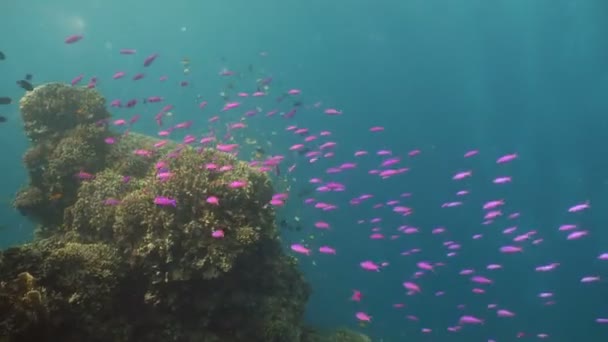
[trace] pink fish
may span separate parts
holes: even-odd
[[[297,253],[306,255],[310,255],[311,251],[307,248],[300,244],[292,244],[291,246],[291,250]]]
[[[319,252],[325,254],[336,254],[336,250],[334,248],[327,246],[323,246],[319,247]]]
[[[237,144],[217,144],[216,149],[222,152],[231,152],[240,146]]]
[[[315,227],[321,229],[329,229],[330,227],[330,226],[327,222],[319,221],[315,223]]]
[[[242,188],[246,187],[248,183],[246,181],[236,180],[238,181],[233,181],[228,184],[228,187],[235,189],[238,188]]]
[[[471,279],[473,282],[481,284],[491,284],[494,282],[490,279],[482,276],[473,276]]]
[[[240,103],[236,102],[229,102],[225,104],[221,111],[224,112],[229,110],[232,109],[236,108],[240,106]]]
[[[434,273],[434,268],[432,264],[428,262],[422,261],[417,263],[417,267],[424,270],[433,271]]]
[[[515,153],[513,154],[508,154],[501,157],[497,159],[496,163],[498,164],[505,163],[509,162],[517,158],[519,156]]]
[[[74,86],[78,84],[83,79],[84,75],[81,75],[83,74],[77,76],[71,80],[71,85]]]
[[[483,205],[483,209],[487,210],[496,208],[505,204],[504,200],[500,199],[502,200],[496,200],[487,202]]]
[[[219,239],[224,238],[225,235],[223,230],[219,229],[217,230],[213,230],[211,235],[212,235],[213,238]]]
[[[460,180],[465,178],[473,176],[472,175],[472,171],[470,170],[468,171],[460,172],[455,174],[452,178],[454,180]]]
[[[498,184],[502,184],[507,183],[512,181],[511,177],[506,176],[504,177],[498,177],[493,180],[493,183]]]
[[[150,66],[155,60],[156,59],[158,58],[158,54],[156,53],[154,53],[145,58],[144,61],[143,66],[146,67]]]
[[[590,206],[589,201],[586,201],[586,202],[579,204],[573,206],[568,209],[568,212],[572,213],[574,212],[578,212],[590,208]]]
[[[135,54],[137,51],[134,49],[120,49],[119,52],[120,54],[129,55]]]
[[[126,74],[125,72],[121,71],[117,72],[111,77],[114,79],[118,79],[123,78]]]
[[[269,205],[270,204],[274,206],[283,206],[285,204],[284,200],[278,199],[272,199],[269,201]]]
[[[81,40],[82,38],[83,40],[83,35],[71,35],[67,37],[66,37],[64,41],[67,44],[72,44]]]
[[[582,278],[581,278],[580,282],[583,283],[587,283],[600,281],[600,276],[587,276]]]
[[[500,247],[500,252],[505,253],[516,253],[524,251],[522,247],[514,246],[504,246]]]
[[[154,204],[161,206],[172,206],[176,207],[176,200],[172,198],[168,197],[159,196],[154,199]]]
[[[478,154],[478,150],[473,150],[466,152],[464,155],[465,158],[468,158]]]
[[[459,322],[460,325],[469,324],[483,324],[484,322],[483,320],[476,317],[472,316],[465,315],[460,317]]]
[[[342,111],[338,111],[338,110],[333,108],[329,108],[324,111],[325,114],[330,115],[338,115],[342,114]]]
[[[371,271],[380,271],[380,266],[375,263],[372,261],[364,261],[360,263],[360,265],[363,269]]]
[[[350,300],[353,301],[360,302],[362,298],[362,293],[358,290],[353,290],[353,294],[351,296]]]
[[[412,282],[404,282],[403,285],[407,290],[413,292],[411,293],[416,293],[416,292],[420,293],[421,292],[421,288],[416,284]]]
[[[588,235],[588,231],[584,230],[585,231],[576,231],[571,233],[567,236],[567,240],[574,240],[579,239],[587,235]]]
[[[371,322],[372,317],[367,314],[364,312],[357,312],[356,315],[355,315],[358,320],[364,322]]]

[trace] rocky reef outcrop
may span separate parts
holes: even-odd
[[[22,342],[31,341],[96,342],[213,341],[285,342],[366,341],[358,334],[341,331],[320,335],[304,325],[302,318],[311,289],[298,269],[295,259],[285,254],[281,246],[273,208],[268,205],[274,191],[268,175],[229,154],[210,149],[196,148],[133,133],[126,134],[113,131],[108,124],[110,114],[105,107],[105,99],[94,89],[52,83],[40,86],[22,98],[20,105],[25,131],[32,144],[22,159],[29,173],[29,184],[17,194],[14,204],[19,211],[38,224],[36,239],[28,244],[8,249],[0,253],[0,341]]]

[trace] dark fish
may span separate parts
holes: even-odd
[[[7,118],[5,116],[1,116],[0,114],[0,123],[3,123],[7,121]]]
[[[0,97],[0,104],[2,105],[6,105],[11,104],[12,100],[10,97]]]
[[[30,74],[26,74],[25,76],[25,80],[30,81],[32,80],[33,76]]]
[[[5,54],[4,53],[0,51],[0,60],[5,60],[6,58]]]
[[[29,82],[25,80],[20,80],[16,82],[20,87],[27,91],[33,91],[34,88],[32,84]]]

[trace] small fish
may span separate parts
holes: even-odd
[[[219,199],[215,196],[209,196],[206,200],[207,203],[214,205],[219,205]]]
[[[468,171],[460,172],[455,174],[452,178],[454,180],[460,180],[465,178],[473,176],[472,175],[472,171],[470,170]]]
[[[7,118],[4,116],[0,115],[0,123],[3,123],[7,121]]]
[[[572,212],[577,212],[590,208],[590,206],[589,201],[586,201],[586,202],[575,205],[569,208],[568,211],[569,212],[574,213]]]
[[[364,312],[357,312],[356,315],[355,315],[358,320],[362,322],[371,322],[372,318],[372,316],[370,316]]]
[[[20,87],[27,91],[33,91],[34,88],[32,84],[26,80],[20,80],[16,82]]]
[[[12,100],[10,97],[0,97],[0,104],[2,105],[6,105],[11,104]]]
[[[496,163],[499,164],[510,162],[518,157],[518,154],[516,153],[512,153],[514,154],[509,154],[502,156],[501,157],[497,159]]]
[[[0,51],[0,60],[5,60],[6,58],[5,54],[4,53]]]
[[[147,67],[151,65],[158,56],[158,54],[154,53],[156,54],[152,54],[145,58],[143,65],[145,67]]]
[[[71,35],[67,37],[66,37],[64,41],[67,44],[72,44],[81,40],[84,37],[81,35]]]
[[[115,73],[112,77],[114,79],[119,79],[125,76],[127,74],[123,71],[119,71]]]
[[[300,244],[292,244],[291,246],[291,250],[297,253],[301,254],[310,255],[311,252],[310,249],[309,249],[304,246]]]
[[[83,74],[77,76],[71,80],[71,85],[74,86],[76,85],[83,79],[84,75],[81,75]]]
[[[350,299],[351,301],[355,301],[360,302],[362,298],[362,293],[358,290],[353,290],[353,293]]]
[[[164,197],[160,196],[154,199],[154,204],[158,205],[159,206],[172,206],[176,207],[176,200],[168,197]]]
[[[25,80],[30,81],[31,81],[33,77],[31,73],[30,75],[29,73],[25,75]]]
[[[409,291],[410,291],[413,293],[418,292],[422,292],[420,286],[412,282],[404,282],[402,285]]]
[[[336,254],[336,250],[334,248],[327,246],[322,246],[319,248],[319,252],[325,254]]]
[[[364,269],[370,271],[375,271],[379,272],[381,267],[372,261],[364,261],[360,263],[360,266]]]
[[[483,324],[484,322],[483,320],[473,316],[470,316],[466,315],[468,316],[463,316],[459,319],[459,323],[460,325],[469,324]]]

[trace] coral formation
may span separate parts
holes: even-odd
[[[304,331],[302,342],[371,342],[372,340],[367,336],[361,333],[351,330],[347,328],[340,328],[333,331],[329,331],[321,332],[312,328]]]
[[[14,203],[17,209],[41,225],[35,242],[3,251],[0,256],[0,336],[12,342],[31,341],[142,341],[256,341],[265,342],[366,341],[359,335],[339,332],[323,337],[304,327],[302,317],[311,289],[299,271],[294,258],[285,255],[280,243],[273,208],[267,204],[274,192],[268,175],[227,154],[209,149],[196,149],[170,142],[156,149],[157,139],[137,134],[117,135],[104,122],[109,116],[104,107],[104,100],[96,90],[49,83],[39,87],[22,99],[21,110],[26,132],[33,144],[23,157],[30,176],[29,185],[19,192]],[[159,196],[172,199],[164,205],[155,203]],[[211,195],[217,197],[220,204],[206,201]]]

